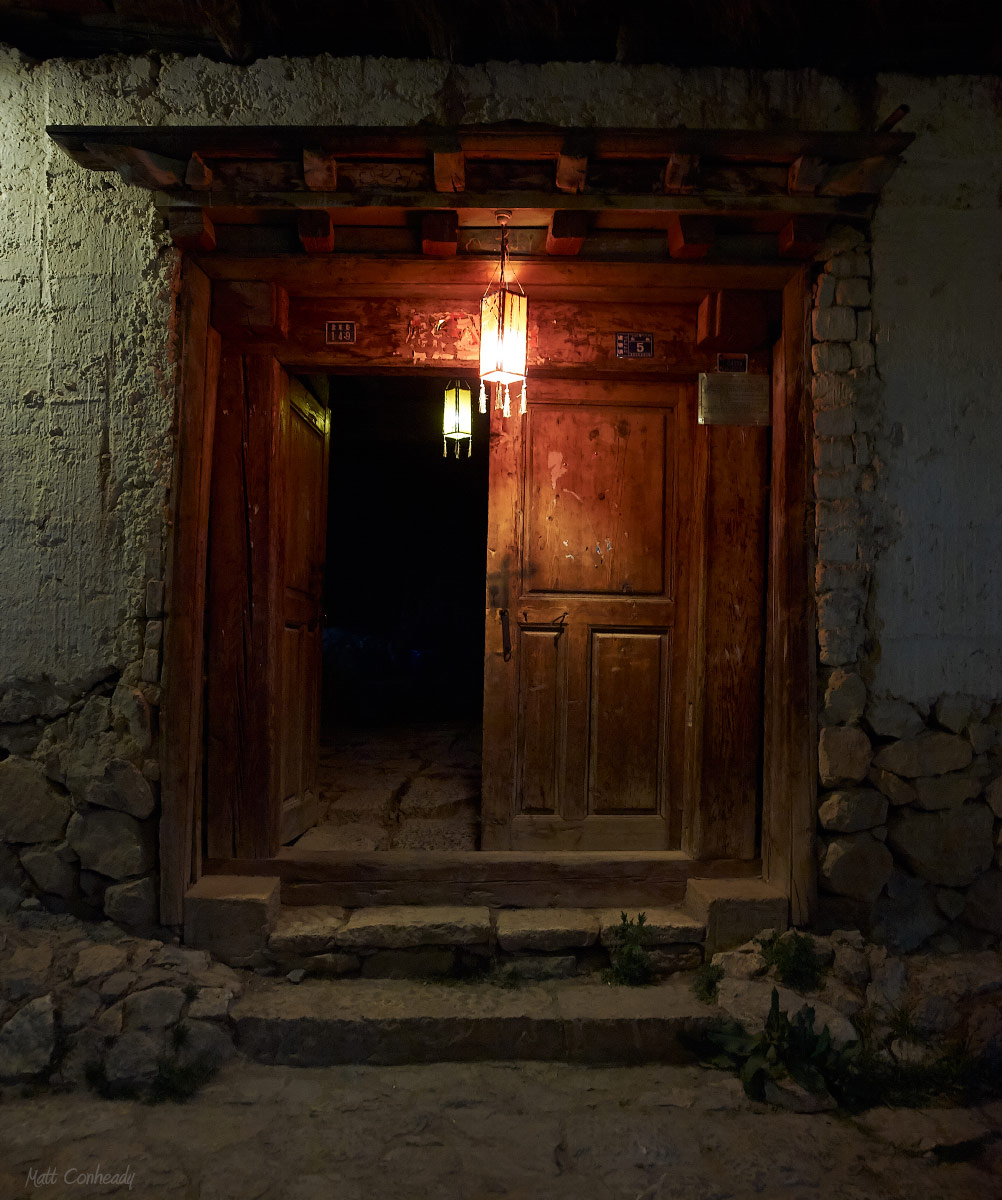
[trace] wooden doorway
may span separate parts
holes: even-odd
[[[639,305],[608,290],[569,306],[563,269],[554,301],[536,285],[535,355],[552,364],[532,382],[529,416],[492,431],[496,454],[509,437],[508,466],[498,457],[497,496],[517,496],[517,521],[509,526],[507,605],[488,589],[497,582],[497,562],[487,570],[488,708],[505,694],[503,609],[518,671],[531,664],[524,648],[567,646],[559,712],[566,724],[532,743],[523,734],[541,730],[528,708],[542,693],[525,673],[499,726],[510,741],[495,740],[484,763],[491,780],[484,815],[491,828],[484,842],[506,854],[565,855],[566,870],[582,871],[581,854],[621,856],[604,877],[652,855],[646,894],[675,895],[689,873],[757,873],[763,848],[789,858],[790,841],[776,834],[776,815],[791,787],[780,765],[789,741],[774,744],[777,680],[788,668],[777,664],[777,586],[799,587],[791,565],[776,569],[777,554],[787,542],[790,517],[776,508],[777,479],[784,495],[798,488],[804,446],[789,448],[789,377],[801,369],[798,314],[775,346],[751,354],[754,370],[774,372],[776,411],[785,423],[778,442],[766,430],[747,437],[699,427],[694,412],[695,377],[715,360],[695,344],[697,300],[719,268],[699,288],[663,289]],[[374,895],[354,882],[359,872],[381,878],[404,867],[376,856],[331,856],[306,865],[283,850],[279,793],[264,786],[278,766],[273,731],[287,709],[267,612],[279,612],[273,577],[258,559],[232,575],[244,582],[250,620],[239,697],[243,744],[254,748],[237,770],[215,775],[220,791],[207,788],[202,856],[210,870],[274,871],[298,883],[305,875],[344,879],[342,895]],[[393,300],[292,297],[280,333],[225,320],[219,394],[226,395],[234,378],[245,381],[244,410],[281,416],[283,402],[277,399],[291,374],[400,371],[394,357],[418,327],[432,340],[444,313],[459,328],[454,354],[461,355],[464,322],[475,321],[476,296],[408,296],[407,271]],[[536,578],[547,546],[542,498],[553,492],[549,453],[562,447],[557,476],[581,495],[560,470],[601,416],[621,410],[640,421],[644,450],[603,488],[596,473],[593,500],[613,486],[638,486],[621,529],[655,548],[624,565],[607,554],[592,555],[590,570],[605,579],[593,592],[568,575]],[[321,316],[334,320],[363,311],[369,329],[384,329],[384,352],[356,352],[342,366],[312,331]],[[624,372],[604,348],[619,325],[654,328],[663,361]],[[504,894],[533,896],[533,884],[519,892],[517,863],[506,866],[493,852],[482,862],[450,860],[448,888],[465,895],[487,871],[505,875]],[[528,757],[544,757],[549,739],[555,808],[523,802]],[[237,285],[218,282],[217,312],[236,295],[274,297],[276,284]],[[408,884],[378,884],[378,895],[421,895],[422,862],[407,863]],[[473,363],[453,359],[409,368],[438,375],[475,374]],[[248,505],[256,521],[279,530],[278,508]],[[536,430],[558,441],[534,464],[533,440]],[[527,527],[544,554],[510,543],[511,529],[522,539]],[[750,566],[750,590],[733,592],[734,572]],[[208,836],[220,810],[229,815],[223,840]],[[734,639],[752,635],[752,653],[734,656]],[[646,689],[641,725],[626,711]],[[274,498],[282,491],[279,472],[264,472]],[[605,684],[623,673],[629,681],[618,697]],[[591,365],[566,360],[584,342]],[[581,337],[566,338],[566,323],[571,312]],[[219,721],[220,709],[208,698],[206,720]],[[799,285],[786,310],[794,315],[803,295]],[[652,590],[652,562],[660,571],[660,591]],[[774,287],[778,280],[764,273],[754,280]],[[247,732],[247,718],[258,722],[258,738]],[[727,542],[739,550],[729,558],[720,552]],[[621,446],[601,469],[616,467]],[[617,268],[624,288],[633,271]],[[764,531],[771,525],[768,564]],[[216,618],[206,617],[209,641]]]

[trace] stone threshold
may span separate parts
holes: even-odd
[[[251,1059],[267,1064],[318,1067],[352,1063],[382,1065],[459,1061],[551,1061],[624,1064],[691,1061],[691,1056],[677,1040],[680,1032],[693,1032],[718,1020],[720,1011],[695,999],[688,982],[676,981],[640,988],[609,987],[596,980],[569,980],[508,989],[487,983],[438,984],[396,980],[307,981],[293,988],[284,980],[258,979],[230,1010],[238,1048]]]

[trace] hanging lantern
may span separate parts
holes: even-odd
[[[514,275],[509,275],[508,224],[511,213],[502,209],[495,214],[501,229],[501,251],[496,283],[493,278],[481,302],[480,355],[480,374],[481,380],[480,411],[486,412],[486,383],[495,383],[495,408],[503,408],[504,416],[510,416],[510,384],[522,384],[522,412],[525,413],[525,390],[527,343],[527,298]]]
[[[443,417],[443,456],[447,456],[449,440],[453,441],[455,457],[459,457],[461,440],[466,439],[467,457],[471,455],[472,431],[471,404],[471,389],[462,381],[457,379],[449,382],[445,391]]]

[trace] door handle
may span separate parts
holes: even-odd
[[[507,609],[501,609],[499,612],[502,634],[503,658],[505,662],[510,661],[512,654],[511,634],[509,613]]]

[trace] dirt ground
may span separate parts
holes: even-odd
[[[86,1093],[9,1098],[0,1104],[0,1197],[117,1196],[210,1200],[418,1200],[504,1198],[515,1200],[788,1200],[991,1200],[1002,1195],[1002,1104],[979,1110],[874,1111],[861,1118],[793,1114],[748,1101],[733,1076],[694,1067],[589,1068],[551,1064],[445,1064],[403,1067],[277,1068],[237,1062],[228,1067],[191,1102],[156,1106],[99,1099]]]

